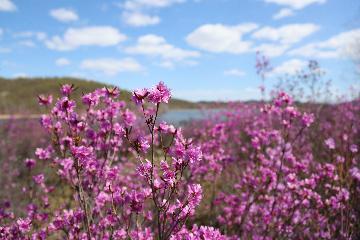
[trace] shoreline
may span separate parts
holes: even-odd
[[[39,120],[42,114],[0,114],[0,120],[4,120],[17,119],[36,119],[38,118]]]

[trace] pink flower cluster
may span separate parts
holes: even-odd
[[[85,113],[76,112],[76,104],[70,95],[77,89],[72,85],[61,86],[61,96],[56,102],[49,115],[43,115],[40,122],[51,137],[52,143],[46,147],[36,149],[35,154],[38,159],[51,166],[52,171],[46,173],[35,167],[36,159],[26,159],[25,164],[32,179],[32,184],[28,189],[24,189],[30,200],[23,218],[15,218],[8,205],[1,207],[0,239],[45,239],[49,238],[82,239],[145,239],[156,238],[161,239],[180,238],[186,229],[185,223],[193,215],[202,198],[202,187],[197,183],[184,181],[185,175],[189,174],[189,167],[201,161],[202,155],[200,148],[182,136],[182,130],[163,122],[157,123],[160,103],[169,103],[171,92],[161,81],[155,88],[135,91],[132,97],[144,117],[144,121],[137,120],[136,114],[127,108],[124,102],[117,100],[120,94],[120,90],[104,88],[83,95],[82,99],[87,109]],[[51,103],[51,97],[39,97],[39,104],[49,106]],[[58,191],[66,193],[60,201],[55,201]],[[200,228],[199,234],[211,234],[211,230]],[[57,173],[58,180],[54,182],[52,173]]]
[[[292,98],[284,92],[279,92],[274,99],[272,104],[266,104],[258,111],[259,105],[250,105],[236,104],[226,111],[219,114],[225,118],[217,118],[191,124],[191,132],[195,132],[197,141],[202,147],[204,157],[199,166],[193,172],[192,178],[204,183],[209,181],[210,186],[204,189],[204,195],[209,195],[208,201],[201,204],[206,208],[202,223],[215,225],[231,236],[236,236],[242,239],[356,239],[359,233],[359,214],[358,210],[360,185],[359,178],[359,156],[358,152],[360,119],[353,116],[360,110],[360,100],[334,106],[330,109],[324,109],[316,115],[300,111],[294,104]],[[337,114],[333,118],[327,114]],[[343,111],[342,118],[338,113]],[[198,169],[209,169],[203,171]]]
[[[40,144],[35,150],[33,156],[26,156],[23,166],[15,176],[25,178],[22,188],[18,189],[23,199],[18,206],[13,206],[14,201],[5,201],[5,197],[0,197],[0,239],[167,239],[211,240],[260,239],[358,239],[360,235],[360,176],[359,153],[360,99],[336,105],[297,105],[291,96],[280,90],[269,103],[231,103],[215,116],[192,122],[180,128],[159,120],[160,105],[170,102],[171,92],[166,85],[161,82],[152,88],[133,91],[132,99],[134,103],[129,108],[119,98],[121,91],[116,88],[102,88],[81,96],[85,111],[79,111],[72,95],[77,89],[72,85],[61,86],[61,97],[52,105],[52,96],[38,96],[40,105],[50,107],[50,113],[41,117],[40,122],[49,137],[47,142]],[[264,64],[267,69],[269,64],[264,60]]]

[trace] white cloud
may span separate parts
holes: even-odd
[[[170,69],[174,69],[175,67],[175,62],[171,60],[167,60],[165,59],[159,63],[155,64],[163,68]],[[190,60],[183,60],[185,61],[181,61],[181,64],[192,67],[198,65],[199,63],[198,61]]]
[[[77,21],[79,18],[77,14],[73,10],[64,8],[57,8],[59,9],[54,9],[50,11],[50,15],[57,20],[62,22],[66,22]]]
[[[160,18],[157,16],[152,16],[138,12],[127,12],[123,13],[122,17],[125,23],[131,26],[139,27],[151,25],[155,25],[159,23],[160,23]]]
[[[33,37],[40,41],[45,40],[47,36],[45,32],[38,32],[28,31],[24,31],[22,32],[18,32],[12,35],[16,38],[31,38]]]
[[[160,63],[158,65],[164,68],[171,69],[175,68],[174,67],[174,63],[172,61],[166,60],[164,61],[163,61]]]
[[[0,0],[0,11],[6,11],[11,12],[9,11],[14,11],[18,8],[16,6],[12,1],[8,0]]]
[[[11,48],[1,47],[0,48],[0,53],[9,53],[13,50]]]
[[[196,66],[200,63],[198,61],[192,60],[185,60],[184,63],[185,64],[188,66]]]
[[[25,31],[21,32],[17,32],[13,34],[13,37],[18,38],[28,38],[33,37],[34,33],[35,32],[29,31]]]
[[[182,3],[186,1],[187,0],[127,0],[122,6],[127,10],[138,11],[136,10],[147,8],[161,8],[168,7],[174,4],[178,3]]]
[[[219,53],[223,52],[237,54],[243,53],[249,51],[252,45],[251,41],[245,41],[242,39],[243,35],[250,32],[254,30],[258,27],[257,24],[251,23],[246,23],[237,25],[233,26],[229,26],[220,24],[209,24],[203,25],[196,29],[186,37],[186,41],[192,46],[196,47],[203,50]]]
[[[23,40],[25,41],[20,41],[19,44],[26,47],[35,47],[36,46],[34,42],[30,40]]]
[[[360,45],[360,29],[354,29],[349,31],[338,34],[332,37],[325,41],[316,42],[308,44],[299,48],[293,50],[289,52],[289,55],[306,57],[311,58],[335,58],[346,57],[355,59],[360,57],[356,55],[355,51],[353,51],[353,47],[357,44]]]
[[[37,32],[36,34],[36,38],[40,41],[45,40],[47,36],[46,33],[42,32]]]
[[[142,70],[143,69],[141,65],[135,60],[131,58],[118,59],[108,58],[102,58],[98,59],[87,59],[83,61],[82,62],[80,67],[83,69],[97,71],[101,72],[106,75],[112,76],[116,75],[121,72],[137,72]]]
[[[229,76],[239,77],[243,77],[245,74],[245,72],[239,69],[229,69],[224,71],[224,75]]]
[[[280,12],[277,12],[274,16],[273,14],[273,19],[277,20],[280,19],[294,15],[294,11],[292,9],[288,8],[283,8],[278,11]]]
[[[307,64],[307,62],[302,60],[296,59],[292,59],[282,63],[282,64],[274,68],[270,73],[272,75],[282,75],[287,74],[292,75],[303,69]]]
[[[122,4],[117,4],[125,10],[122,16],[124,22],[129,25],[137,27],[153,25],[159,24],[161,20],[160,17],[143,13],[144,11],[148,11],[152,9],[163,8],[168,7],[174,4],[181,3],[185,2],[187,0],[127,0]]]
[[[288,50],[290,46],[286,44],[261,44],[261,45],[254,47],[255,51],[261,52],[264,56],[271,57],[277,57],[282,55]]]
[[[290,44],[295,43],[300,41],[304,38],[310,35],[319,30],[320,27],[317,25],[309,23],[305,24],[294,24],[282,25],[284,26],[278,28],[268,27],[264,27],[252,34],[252,37],[258,39],[263,39],[273,41],[278,41],[283,44]]]
[[[257,24],[252,23],[246,23],[233,26],[228,26],[220,24],[208,24],[201,26],[187,36],[186,41],[191,45],[200,49],[216,53],[225,53],[240,54],[250,52],[259,51],[270,57],[275,57],[283,55],[291,46],[293,44],[298,42],[319,30],[319,26],[311,23],[299,24],[288,24],[277,28],[266,26],[259,29]],[[253,41],[245,40],[243,38],[245,34],[250,34],[253,39],[265,40],[270,42],[261,42],[255,47]]]
[[[335,58],[339,57],[339,52],[335,49],[322,48],[321,46],[321,42],[317,43],[311,43],[306,45],[299,48],[294,49],[289,52],[289,55],[294,56],[299,56],[313,58]]]
[[[13,76],[13,78],[25,78],[29,77],[29,75],[25,73],[15,73]]]
[[[59,66],[65,66],[70,64],[70,61],[68,59],[64,58],[58,58],[55,62],[56,65]]]
[[[295,9],[299,10],[304,8],[310,5],[315,4],[322,4],[326,2],[328,0],[263,0],[268,3],[273,3],[278,5],[285,6]]]
[[[319,30],[319,26],[310,23],[306,24],[291,24],[282,26],[278,28],[268,27],[263,27],[257,30],[258,26],[253,23],[246,23],[233,26],[228,26],[220,24],[209,24],[201,26],[187,36],[186,40],[191,45],[200,49],[218,53],[228,53],[239,54],[248,52],[259,51],[270,57],[276,57],[285,53],[290,47],[293,44]],[[243,40],[243,35],[253,32],[251,38],[270,41],[274,43],[262,43],[257,46],[253,46],[253,41]]]
[[[126,39],[126,36],[118,31],[116,28],[108,26],[92,26],[94,27],[74,28],[69,28],[65,33],[63,37],[55,36],[50,39],[45,41],[47,47],[51,49],[62,51],[71,50],[75,49],[81,46],[99,46],[103,47],[116,45]]]
[[[146,55],[151,56],[160,57],[164,60],[171,61],[171,62],[178,61],[182,61],[200,56],[200,54],[196,51],[185,50],[174,46],[166,42],[166,41],[163,37],[156,35],[150,34],[139,37],[135,46],[132,46],[125,49],[126,53]],[[169,66],[169,63],[165,64]]]
[[[159,24],[161,20],[159,16],[153,16],[142,12],[152,9],[169,7],[174,4],[181,3],[185,2],[187,0],[126,0],[123,4],[119,4],[119,6],[126,10],[122,14],[123,21],[127,24],[131,26],[140,27]]]
[[[273,15],[273,19],[277,20],[282,18],[292,16],[295,14],[295,10],[300,10],[310,5],[315,4],[322,4],[326,2],[328,0],[263,0],[268,3],[273,3],[281,6],[285,6],[285,8],[279,9],[281,10]]]

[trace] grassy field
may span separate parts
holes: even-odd
[[[0,78],[0,115],[17,114],[38,114],[44,112],[44,108],[39,107],[36,96],[40,94],[52,94],[55,101],[59,95],[59,86],[66,83],[73,84],[78,88],[73,95],[76,101],[79,102],[82,94],[90,92],[98,88],[107,87],[111,87],[111,85],[106,85],[106,84],[93,81],[67,77],[63,77],[61,78],[22,78],[12,79]],[[172,98],[168,107],[170,109],[193,108],[197,108],[199,104],[191,102]],[[122,89],[120,98],[126,102],[130,102],[131,93],[127,90]]]

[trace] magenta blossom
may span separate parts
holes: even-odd
[[[333,138],[329,138],[325,140],[325,142],[326,146],[330,149],[335,149],[335,142]]]
[[[64,84],[63,86],[62,84],[60,91],[63,96],[68,96],[75,90],[75,86],[73,84],[69,85],[71,84]]]
[[[148,89],[144,88],[143,89],[135,90],[133,93],[132,99],[136,105],[141,105],[144,101],[144,100],[149,94],[149,93]]]
[[[20,218],[16,221],[20,231],[23,233],[26,233],[30,231],[31,224],[31,220],[29,218],[25,218],[25,219]]]
[[[154,103],[155,104],[164,103],[168,103],[170,99],[171,95],[170,89],[167,88],[163,82],[159,82],[158,85],[157,85],[151,89],[148,97],[150,102]]]
[[[53,100],[53,99],[52,95],[45,96],[43,95],[39,95],[38,98],[39,105],[47,106],[51,104]]]

